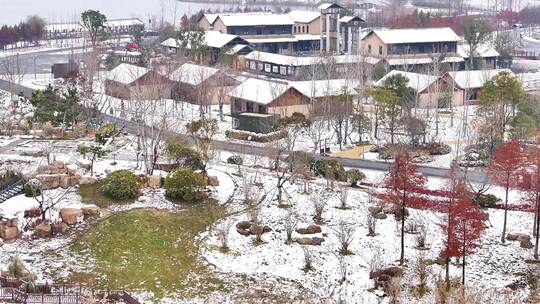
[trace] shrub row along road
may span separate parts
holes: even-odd
[[[391,163],[380,161],[332,157],[311,153],[312,156],[316,159],[338,160],[343,166],[348,167],[368,170],[381,171],[385,172],[390,168]],[[217,140],[213,141],[219,150],[242,154],[247,154],[264,156],[268,154],[265,147],[256,146],[242,143],[226,141]],[[140,128],[137,123],[107,114],[101,113],[100,117],[103,121],[116,124],[120,128],[129,133],[133,134],[137,134]],[[449,174],[449,169],[420,165],[418,171],[430,177],[446,178]],[[11,84],[8,82],[0,79],[0,89],[7,91],[13,89],[17,94],[22,93],[26,96],[31,96],[34,89],[16,84]],[[466,175],[469,182],[476,183],[486,183],[487,179],[487,175],[482,171],[462,170],[462,174]],[[177,134],[179,135],[188,138],[185,134]],[[152,128],[144,126],[149,130]]]

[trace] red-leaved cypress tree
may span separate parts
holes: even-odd
[[[383,197],[384,203],[392,204],[395,212],[399,215],[401,222],[401,242],[400,265],[404,263],[405,248],[404,241],[405,214],[407,206],[416,198],[410,194],[424,188],[425,187],[426,179],[422,174],[417,171],[417,167],[412,161],[412,159],[408,153],[401,153],[396,156],[393,164],[384,181],[384,185],[388,192]]]
[[[488,169],[488,172],[494,182],[505,188],[504,218],[501,242],[505,244],[505,238],[507,222],[507,211],[509,188],[517,185],[520,175],[520,171],[524,164],[523,151],[522,146],[515,140],[499,145],[494,151],[491,162]]]
[[[445,241],[443,255],[446,257],[462,257],[462,284],[465,284],[465,275],[466,257],[474,254],[481,245],[480,237],[487,226],[484,223],[485,217],[484,213],[468,197],[460,197],[449,206],[448,219],[445,230],[449,232],[448,237]]]

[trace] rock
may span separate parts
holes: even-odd
[[[97,179],[93,177],[88,177],[84,176],[80,178],[79,184],[82,185],[91,184],[95,184],[97,181]]]
[[[0,237],[1,237],[3,241],[8,242],[14,241],[18,238],[19,234],[19,230],[17,226],[9,226],[5,224],[0,226]]]
[[[268,226],[257,226],[253,225],[249,230],[252,235],[258,235],[266,233],[271,231],[272,229]]]
[[[64,169],[65,167],[65,166],[64,162],[60,161],[54,161],[52,165],[54,168],[59,169]]]
[[[314,237],[312,238],[300,238],[296,240],[297,243],[301,245],[311,245],[316,246],[321,245],[324,240],[323,238]]]
[[[46,238],[51,236],[52,234],[52,226],[51,224],[43,223],[34,228],[34,234],[39,237],[42,238]]]
[[[524,239],[520,240],[520,246],[521,248],[530,249],[534,247],[534,246],[530,240],[530,236],[529,239]]]
[[[219,186],[219,181],[217,177],[215,176],[208,176],[208,180],[207,182],[209,186],[211,186],[215,187]]]
[[[368,211],[373,215],[380,213],[384,212],[383,211],[383,208],[379,206],[370,206],[369,208],[368,206]]]
[[[76,163],[79,167],[84,169],[86,170],[90,170],[91,166],[91,162],[90,160],[82,159],[78,159]]]
[[[64,234],[68,229],[69,228],[67,224],[63,222],[61,222],[52,225],[52,233],[55,234]]]
[[[250,236],[251,234],[249,230],[237,228],[238,229],[236,229],[238,233],[244,236]]]
[[[162,180],[160,176],[149,176],[148,175],[147,180],[148,187],[155,189],[157,189],[161,188],[161,182]]]
[[[247,230],[248,229],[251,227],[252,223],[248,221],[241,221],[236,224],[236,228],[239,229]]]
[[[42,212],[41,213],[41,209],[37,208],[30,208],[32,209],[25,210],[24,213],[24,218],[35,218],[41,216]]]
[[[67,174],[71,176],[78,174],[80,168],[76,165],[74,164],[70,164],[66,166]]]
[[[43,190],[54,189],[59,187],[60,183],[60,176],[58,175],[52,175],[46,174],[44,175],[37,175],[36,177],[39,181]]]
[[[72,175],[74,176],[69,176],[69,182],[70,186],[74,186],[79,184],[81,177],[78,175]]]
[[[39,166],[36,170],[36,173],[39,175],[53,175],[58,174],[63,172],[63,169],[58,168],[52,165],[41,165],[43,166]]]
[[[95,206],[89,206],[87,207],[82,207],[81,209],[85,219],[88,218],[95,218],[99,217],[100,213],[100,211],[99,207]]]
[[[300,228],[296,229],[296,232],[300,234],[312,234],[321,233],[322,231],[321,227],[317,225],[311,225],[305,228]]]
[[[83,212],[81,209],[73,208],[64,208],[60,210],[60,216],[63,222],[69,225],[72,225],[77,223],[78,219],[79,218],[83,216]]]
[[[387,218],[387,214],[383,213],[375,213],[377,214],[372,214],[373,218],[382,220]]]
[[[65,189],[66,187],[67,189],[70,185],[70,176],[65,174],[63,174],[59,176],[59,186]]]

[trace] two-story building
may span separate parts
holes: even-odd
[[[451,29],[447,27],[445,28],[407,29],[375,30],[368,33],[363,40],[363,53],[367,55],[385,59],[388,63],[391,69],[396,69],[414,71],[421,70],[433,63],[435,59],[443,57],[442,62],[450,65],[455,71],[464,60],[462,57],[457,54],[458,48],[458,42],[462,39]]]

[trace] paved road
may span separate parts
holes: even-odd
[[[317,159],[327,159],[340,161],[344,166],[354,168],[378,171],[388,171],[391,165],[391,163],[381,161],[343,158],[323,156],[316,154],[311,155]],[[268,155],[265,147],[256,146],[235,142],[216,140],[215,143],[218,149],[234,153],[260,155]],[[137,134],[139,130],[136,123],[117,117],[102,113],[100,115],[102,120],[107,122],[116,124],[119,128],[123,128],[127,133]],[[419,166],[419,171],[427,176],[431,177],[446,178],[449,174],[449,169],[421,165],[423,166]],[[473,171],[469,170],[466,174],[468,180],[473,183],[486,183],[486,174],[481,171]],[[33,89],[18,85],[13,86],[17,93],[21,92],[26,96],[31,96]],[[10,89],[9,83],[5,81],[0,80],[0,89],[6,90]],[[465,170],[461,173],[465,176]],[[178,135],[185,136],[183,134]]]

